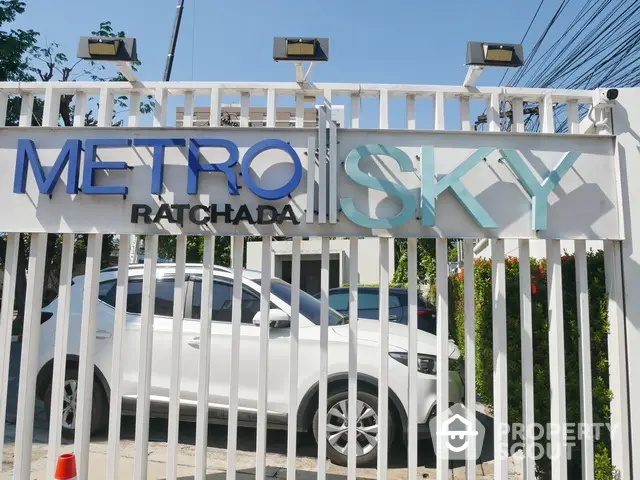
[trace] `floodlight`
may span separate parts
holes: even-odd
[[[79,43],[77,57],[89,60],[118,61],[132,62],[137,60],[136,39],[132,38],[86,37],[81,37]]]
[[[130,63],[137,61],[136,39],[123,37],[81,37],[79,43],[77,55],[81,59],[97,61],[109,61],[116,62],[119,69],[125,77],[131,82],[138,82]]]
[[[296,82],[301,84],[306,82],[316,62],[321,61],[323,62],[328,61],[329,45],[328,38],[294,37],[274,37],[273,58],[276,61],[290,61],[294,62],[296,74]],[[310,64],[306,73],[303,70],[303,62],[308,60]]]
[[[328,61],[329,47],[329,43],[328,38],[310,38],[288,37],[274,37],[273,59],[276,61]]]
[[[519,67],[523,65],[524,61],[524,57],[522,45],[518,44],[492,43],[482,42],[468,42],[467,47],[467,51],[466,64],[469,68],[463,85],[468,87],[473,85],[484,68],[488,66],[509,67]]]
[[[519,67],[523,65],[523,52],[522,45],[518,44],[486,43],[482,42],[468,42],[467,47],[467,56],[466,65],[490,66],[513,67]]]

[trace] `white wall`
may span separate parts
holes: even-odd
[[[530,240],[529,244],[530,248],[530,257],[537,259],[546,258],[546,240]],[[505,239],[505,256],[519,257],[518,239]],[[571,255],[575,252],[574,243],[572,240],[561,240],[561,250],[563,254]],[[475,252],[474,257],[491,258],[491,246],[490,241],[487,241],[486,246],[479,251]],[[599,250],[603,249],[603,241],[586,241],[587,250]]]
[[[370,284],[379,282],[379,257],[379,240],[375,238],[364,238],[359,240],[358,270],[360,277],[359,284]],[[330,255],[332,259],[337,257],[341,259],[341,266],[340,285],[348,283],[349,275],[349,240],[339,239],[330,241]],[[283,260],[290,260],[292,252],[292,241],[272,241],[272,275],[278,276],[279,268]],[[247,253],[246,268],[256,270],[262,270],[262,241],[247,242]],[[305,256],[315,259],[319,258],[321,251],[321,239],[303,240],[301,248],[302,260]],[[393,238],[389,244],[391,260],[390,267],[390,275],[392,278],[395,270],[394,253],[394,243]]]
[[[613,121],[613,130],[617,137],[617,152],[620,163],[620,179],[623,203],[624,239],[622,243],[622,254],[624,290],[624,307],[627,348],[628,387],[629,391],[631,445],[640,445],[640,349],[640,297],[637,292],[640,284],[640,89],[620,89],[617,104],[614,108]],[[632,454],[632,468],[633,478],[640,478],[640,455]]]

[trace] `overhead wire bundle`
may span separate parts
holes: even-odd
[[[528,55],[524,65],[516,70],[507,81],[505,85],[542,88],[589,89],[612,87],[630,87],[640,85],[640,0],[587,0],[557,39],[549,35],[571,0],[563,0],[556,10]],[[538,109],[527,103],[525,126],[526,130],[539,130]],[[554,108],[556,131],[567,131],[566,104],[561,104]],[[588,109],[583,105],[579,114],[583,117]],[[542,48],[547,42],[553,42],[546,49]]]

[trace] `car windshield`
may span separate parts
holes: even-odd
[[[299,305],[300,313],[310,320],[316,325],[320,325],[321,313],[321,302],[301,289],[300,294],[300,303]],[[285,302],[290,305],[292,290],[290,284],[280,279],[275,278],[271,280],[271,292]],[[347,317],[341,315],[330,307],[328,323],[333,326],[347,323]],[[260,284],[261,280],[256,280],[255,283]]]

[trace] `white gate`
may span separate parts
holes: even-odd
[[[468,419],[475,421],[476,365],[475,258],[487,238],[491,261],[493,386],[491,476],[509,479],[520,469],[524,478],[535,478],[535,430],[534,356],[530,249],[542,247],[547,264],[550,419],[549,439],[550,479],[568,478],[566,377],[579,375],[581,421],[589,434],[579,437],[583,479],[594,478],[593,415],[587,242],[596,241],[604,250],[608,304],[608,357],[611,419],[609,452],[620,479],[632,479],[630,431],[631,414],[625,339],[636,334],[626,332],[622,267],[633,255],[621,246],[634,212],[628,213],[633,180],[621,174],[637,155],[631,106],[635,92],[623,90],[614,111],[627,122],[619,141],[612,135],[611,106],[591,91],[350,84],[240,83],[0,83],[0,125],[5,123],[9,98],[21,96],[19,128],[4,127],[1,138],[0,231],[7,232],[0,323],[0,440],[4,457],[0,474],[19,479],[52,478],[57,455],[72,450],[78,459],[78,478],[177,478],[189,472],[201,480],[221,469],[231,479],[247,466],[239,461],[239,426],[255,423],[255,476],[263,479],[282,467],[290,480],[307,470],[324,479],[329,473],[411,479],[434,469],[438,479],[448,478],[450,468],[464,471],[464,463],[449,463],[452,452],[438,440],[433,464],[425,467],[419,435],[436,413],[439,432],[444,430],[448,404],[466,399]],[[450,341],[448,239],[464,238],[464,391],[448,367],[456,348]],[[11,389],[9,371],[20,237],[30,235],[15,428],[4,422]],[[436,337],[418,331],[418,238],[436,238]],[[565,371],[562,252],[569,244],[575,256],[579,372]],[[194,298],[194,289],[210,293],[220,278],[228,279],[232,299],[228,307],[228,356],[216,342],[215,294],[201,295],[199,330],[185,348],[185,306]],[[55,329],[46,329],[41,315],[48,234],[60,234],[62,243]],[[320,312],[315,326],[301,290],[301,264],[306,251],[302,237],[320,237]],[[347,284],[349,325],[335,325],[329,307],[331,238],[348,238],[350,246],[339,255],[342,281]],[[519,298],[522,398],[509,397],[507,300]],[[245,349],[243,287],[259,293],[259,314],[255,316],[255,397],[247,406]],[[50,414],[45,461],[34,453],[34,414],[49,343]],[[379,289],[379,322],[356,321],[363,262],[375,264]],[[291,286],[288,295],[278,295],[272,243],[281,236],[291,237]],[[388,292],[395,268],[406,268],[408,294],[407,327],[395,325]],[[94,383],[108,399],[106,448],[100,461],[91,436]],[[71,368],[77,375],[74,448],[60,443],[67,404],[65,378]],[[217,409],[226,425],[226,465],[212,462],[208,423]],[[161,456],[150,449],[149,417],[160,405],[168,418],[166,446]],[[196,411],[192,466],[184,467],[180,417],[188,407]],[[508,418],[510,405],[521,403],[525,457],[514,456]],[[505,241],[517,241],[520,263],[519,292],[507,289]],[[318,445],[313,468],[297,452],[297,432],[312,430],[316,409]],[[130,463],[121,441],[122,413],[135,402],[135,452]],[[172,311],[163,317],[157,311],[155,278],[174,277]],[[260,273],[243,273],[246,236],[262,236]],[[119,234],[118,269],[101,272],[103,234]],[[277,423],[286,430],[286,461],[271,459],[266,431]],[[159,235],[176,236],[175,266],[157,264]],[[75,236],[88,233],[84,278],[73,276]],[[224,100],[240,96],[239,127],[220,126]],[[250,128],[251,98],[267,96],[266,128]],[[74,128],[58,127],[60,95],[74,95]],[[188,236],[204,235],[202,267],[186,264]],[[141,277],[139,319],[133,321],[127,298],[130,277]],[[231,269],[214,266],[216,243],[231,235]],[[538,107],[541,132],[524,133],[523,101]],[[143,268],[128,268],[133,235],[145,235]],[[315,128],[304,126],[305,97],[323,98]],[[101,285],[113,281],[111,329],[105,331]],[[360,391],[375,400],[372,425],[360,418]],[[293,104],[295,129],[275,125],[277,110]],[[569,134],[554,133],[554,108],[566,106]],[[356,468],[356,458],[377,444],[374,470]],[[342,436],[347,469],[325,460]],[[466,450],[466,479],[476,478],[476,452],[473,442]],[[393,243],[406,237],[406,266],[395,266]],[[136,106],[148,95],[155,100],[150,127]],[[333,105],[346,106],[349,127],[329,121]],[[472,117],[486,110],[488,132],[474,132]],[[208,105],[208,126],[200,127],[194,114],[197,104]],[[405,436],[407,450],[389,464],[391,442],[402,443]],[[41,126],[31,127],[35,100],[44,104]],[[379,239],[375,256],[359,246],[366,236]],[[98,109],[97,127],[85,127],[85,112]],[[114,96],[137,108],[114,113]],[[132,354],[126,331],[136,331],[138,357]],[[162,327],[170,334],[166,349],[158,351]],[[277,399],[271,401],[273,377],[281,379]],[[347,403],[328,405],[337,393],[346,393]],[[183,108],[180,128],[172,120],[176,107]],[[577,112],[586,105],[591,115],[581,123]],[[126,127],[111,128],[112,118],[125,120]],[[215,382],[223,369],[224,394]],[[194,397],[186,395],[192,378]]]

